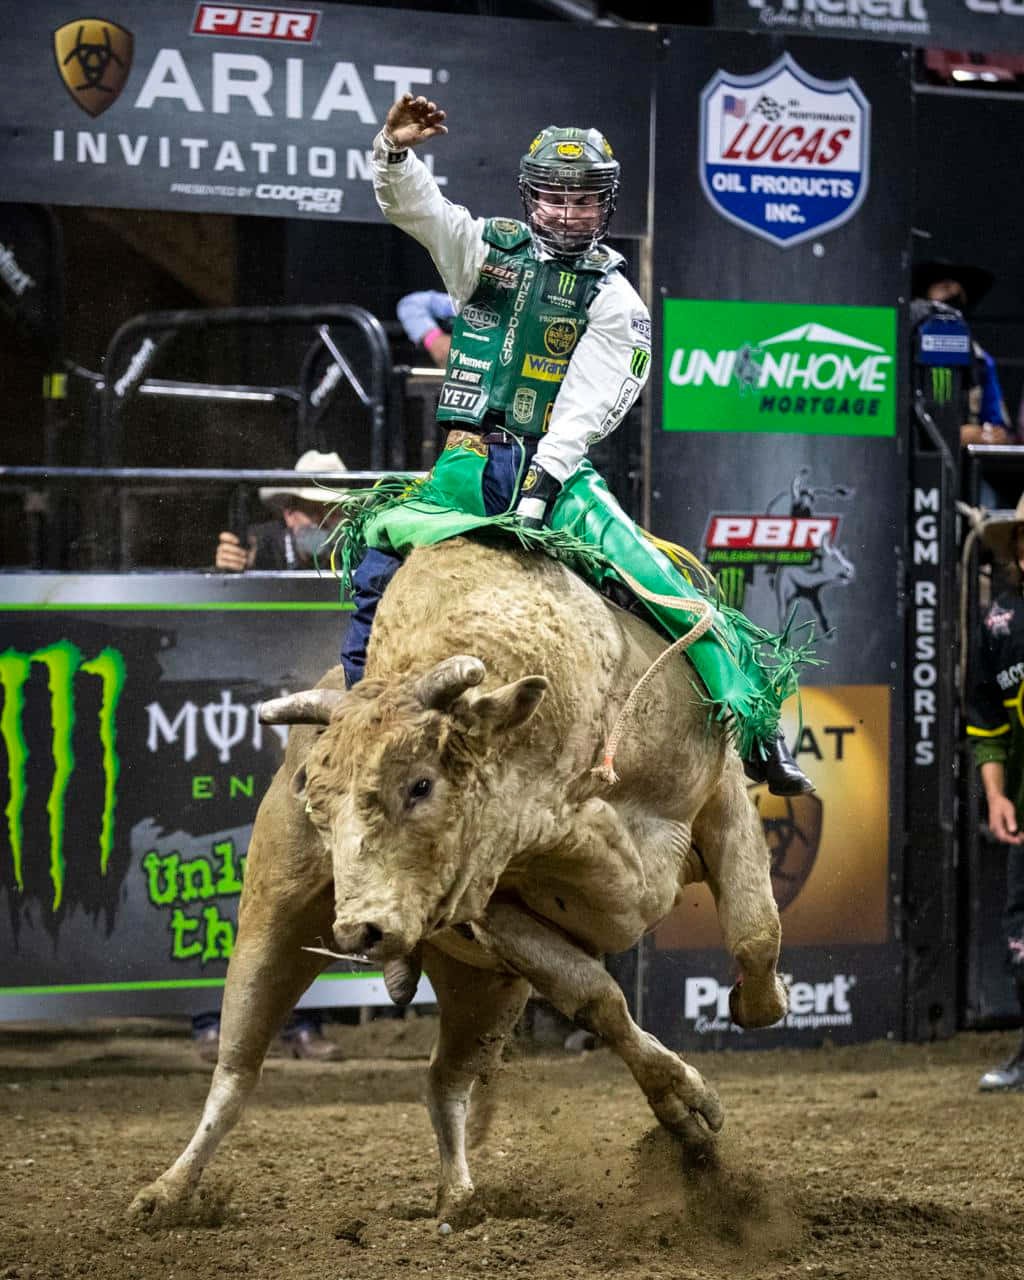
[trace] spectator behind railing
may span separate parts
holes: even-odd
[[[325,487],[308,485],[291,488],[261,488],[258,493],[263,504],[276,513],[273,519],[250,527],[247,534],[247,545],[243,546],[238,533],[221,531],[215,555],[215,568],[226,571],[308,569],[314,567],[316,553],[322,549],[337,518],[326,513],[326,507],[345,495]],[[348,470],[339,454],[309,450],[298,458],[295,469],[297,473],[312,473]]]
[[[411,342],[425,350],[434,364],[443,368],[447,363],[451,342],[452,321],[455,314],[454,304],[449,294],[439,291],[427,290],[408,294],[401,298],[397,307],[397,316]]]
[[[960,444],[1016,445],[1021,442],[1012,430],[994,359],[972,336],[972,362],[965,377],[960,433]],[[983,268],[941,259],[933,259],[916,264],[913,271],[913,296],[955,307],[968,318],[995,281],[993,274]],[[1012,506],[1018,492],[1005,492],[999,483],[983,476],[979,495],[980,504],[990,509]]]

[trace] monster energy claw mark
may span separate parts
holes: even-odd
[[[938,403],[946,403],[952,398],[952,370],[945,366],[932,366],[931,372],[932,380],[932,391],[933,399]]]
[[[54,771],[47,806],[50,837],[50,875],[54,886],[53,911],[57,912],[62,900],[65,876],[64,837],[66,792],[75,767],[73,733],[76,721],[74,679],[77,670],[101,678],[102,692],[98,723],[105,782],[100,834],[100,870],[105,875],[113,847],[116,786],[119,774],[119,760],[116,749],[116,709],[125,681],[124,657],[117,649],[105,648],[93,659],[82,663],[82,653],[72,642],[65,640],[28,654],[9,649],[0,654],[0,687],[3,691],[0,731],[8,761],[9,797],[6,814],[16,884],[24,891],[23,815],[27,789],[28,749],[24,732],[24,690],[34,661],[47,667]]]
[[[741,611],[744,603],[746,580],[746,569],[738,566],[728,566],[719,570],[716,575],[716,579],[723,603]]]

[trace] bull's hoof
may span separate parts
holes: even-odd
[[[674,1059],[673,1078],[663,1090],[648,1093],[648,1101],[659,1121],[671,1132],[677,1135],[685,1142],[706,1141],[707,1134],[700,1121],[716,1134],[724,1124],[724,1112],[716,1091],[706,1083],[698,1072],[673,1054]]]
[[[769,1026],[779,1021],[788,1012],[788,994],[785,987],[776,974],[771,974],[771,981],[766,984],[759,984],[749,978],[738,982],[731,989],[729,999],[730,1015],[735,1024],[746,1029],[755,1029]]]
[[[439,1224],[447,1223],[455,1230],[464,1230],[481,1222],[486,1215],[483,1206],[475,1195],[474,1189],[471,1185],[467,1187],[439,1187],[437,1192],[436,1215]]]
[[[128,1210],[129,1217],[137,1221],[140,1225],[157,1226],[179,1219],[189,1198],[188,1194],[161,1177],[141,1190],[134,1198]]]

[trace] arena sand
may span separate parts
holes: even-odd
[[[728,1119],[713,1157],[685,1165],[675,1144],[656,1125],[629,1075],[611,1053],[513,1055],[492,1087],[490,1127],[472,1161],[485,1219],[466,1230],[441,1235],[432,1214],[436,1153],[422,1097],[434,1019],[423,1017],[328,1029],[350,1056],[338,1065],[272,1059],[242,1121],[204,1177],[202,1198],[175,1225],[144,1229],[125,1215],[134,1193],[170,1164],[190,1136],[204,1100],[210,1069],[196,1061],[183,1023],[144,1020],[53,1029],[37,1025],[0,1030],[0,1279],[193,1280],[222,1276],[282,1280],[391,1280],[405,1276],[575,1278],[874,1277],[884,1280],[1024,1277],[1024,1095],[979,1096],[978,1074],[1010,1051],[1014,1034],[965,1035],[926,1047],[884,1043],[854,1048],[694,1055],[693,1062],[720,1089]]]

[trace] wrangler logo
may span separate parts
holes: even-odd
[[[521,371],[522,376],[537,380],[556,382],[562,381],[566,374],[569,360],[555,359],[533,354],[527,354],[524,360]]]
[[[54,770],[47,805],[50,839],[50,876],[54,887],[53,912],[59,908],[63,894],[65,870],[64,847],[64,820],[66,795],[75,767],[73,736],[76,718],[75,701],[75,672],[98,677],[101,682],[101,701],[97,730],[101,749],[105,786],[100,832],[100,871],[105,875],[113,847],[116,788],[120,767],[116,746],[116,709],[125,683],[125,664],[120,650],[105,648],[92,660],[83,662],[80,649],[67,639],[28,654],[9,649],[0,654],[0,688],[3,692],[3,706],[0,715],[0,733],[7,755],[9,796],[6,813],[15,880],[20,890],[24,890],[24,847],[23,818],[27,792],[28,747],[24,730],[24,692],[34,662],[47,668],[52,732],[51,747]]]
[[[131,69],[134,39],[132,33],[115,23],[100,19],[84,18],[66,23],[54,32],[54,50],[58,70],[65,86],[78,106],[92,117],[98,116],[116,101],[127,81]]]

